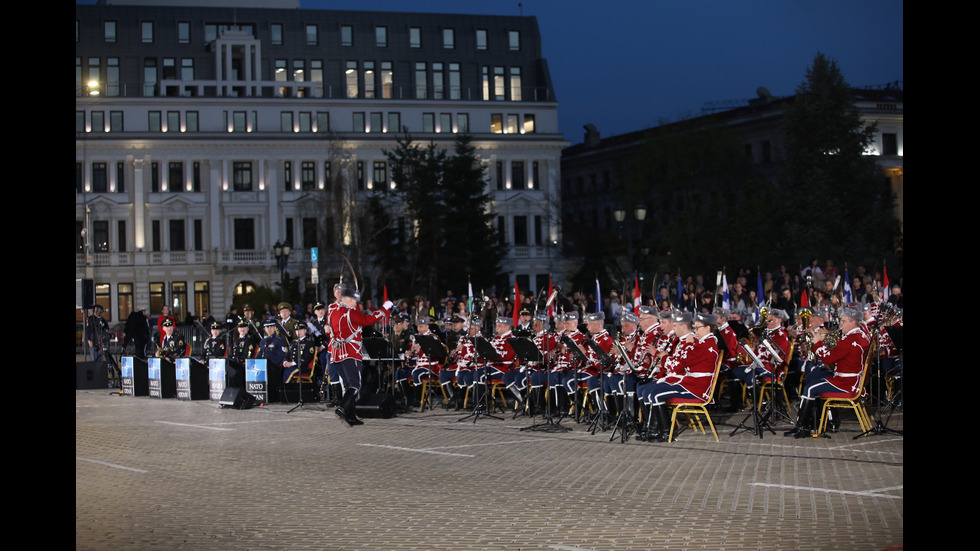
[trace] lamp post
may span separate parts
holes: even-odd
[[[613,211],[614,218],[620,225],[626,235],[628,248],[627,252],[630,266],[633,272],[637,273],[637,260],[634,256],[633,245],[633,240],[634,226],[625,227],[627,212],[624,208],[618,208]],[[633,218],[641,225],[645,218],[647,213],[646,208],[642,205],[637,205],[632,212]],[[642,230],[639,234],[642,239]]]
[[[281,243],[277,241],[274,246],[273,251],[280,273],[281,302],[285,302],[285,294],[284,285],[286,268],[287,268],[290,251],[290,247],[288,243]]]

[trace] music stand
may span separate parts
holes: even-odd
[[[584,342],[600,360],[599,375],[599,391],[597,399],[602,401],[605,406],[604,387],[604,379],[608,368],[616,362],[592,339],[588,338]],[[593,435],[599,426],[599,421],[602,421],[601,429],[604,431],[608,428],[606,415],[601,407],[597,404],[598,410],[590,423],[589,429]]]
[[[539,430],[551,432],[560,431],[565,432],[573,429],[561,426],[553,421],[550,408],[550,399],[546,399],[544,418],[544,422],[520,429],[521,431],[530,430]],[[545,383],[546,392],[551,389],[551,366],[544,362],[542,364],[546,372]],[[550,357],[551,350],[546,350],[546,357]],[[550,344],[550,338],[547,342]],[[556,404],[557,402],[557,394],[556,396]]]
[[[880,387],[884,378],[885,374],[880,373],[880,357],[877,365],[879,366],[878,383],[879,387],[878,402],[879,405],[877,411],[875,425],[869,430],[854,437],[853,439],[872,434],[878,434],[895,433],[903,436],[903,431],[887,428],[887,422],[882,422],[882,412],[885,407],[890,407],[889,418],[903,397],[903,391],[901,388],[888,403],[882,405]],[[899,361],[901,362],[903,379],[904,377],[904,350],[903,331],[904,327],[900,326],[890,326],[884,328],[888,334],[899,353]],[[877,331],[873,336],[877,339]],[[878,353],[880,356],[880,346],[879,348]],[[902,386],[904,389],[904,380]]]
[[[489,379],[488,367],[488,363],[502,361],[490,342],[484,337],[473,337],[472,340],[476,348],[476,367],[474,367],[477,375],[474,382],[474,394],[478,395],[481,378]],[[494,416],[489,413],[490,408],[489,389],[485,389],[483,400],[487,402],[484,404],[478,396],[474,396],[474,405],[472,413],[456,421],[460,422],[473,416],[474,425],[480,416],[484,416],[502,420],[501,417]],[[479,360],[483,360],[483,367],[479,368]],[[482,377],[478,376],[482,368]]]
[[[565,344],[567,349],[571,351],[573,356],[572,365],[574,366],[587,364],[588,360],[586,356],[577,343],[567,335],[563,335],[561,338],[562,343]],[[579,398],[578,386],[580,380],[578,367],[572,367],[575,371],[575,389],[573,392],[573,403],[575,407],[576,415],[576,422],[580,421],[582,408],[578,402]]]
[[[758,382],[753,380],[753,404],[750,412],[734,430],[730,433],[730,437],[735,435],[741,429],[758,434],[761,440],[764,435],[763,429],[766,428],[775,435],[775,431],[769,426],[767,421],[760,420],[758,404]],[[756,367],[764,367],[762,361],[749,348],[742,346],[743,351],[747,353],[752,359],[751,367],[753,372],[753,379],[755,379],[755,371]],[[754,428],[749,428],[745,423],[750,417],[754,419]]]
[[[363,339],[363,345],[365,350],[372,360],[378,361],[379,371],[378,377],[379,385],[378,392],[382,392],[381,381],[381,373],[383,373],[382,362],[389,362],[390,368],[391,381],[385,383],[385,389],[391,391],[390,393],[393,397],[394,380],[394,360],[393,345],[390,340],[384,337],[371,337]]]
[[[525,337],[508,338],[507,341],[515,351],[516,358],[523,364],[534,362],[541,363],[542,359],[540,352],[537,348],[533,341]],[[516,411],[512,419],[516,419],[517,415],[522,411]],[[529,403],[530,395],[524,405]]]
[[[619,341],[614,341],[614,345],[619,352],[627,367],[623,374],[623,406],[618,414],[609,442],[613,441],[616,435],[617,430],[620,431],[621,438],[621,442],[624,443],[628,440],[630,434],[636,431],[635,419],[631,416],[627,415],[626,401],[628,398],[625,387],[626,383],[626,377],[631,376],[635,368],[627,352]]]

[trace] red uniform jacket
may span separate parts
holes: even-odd
[[[869,340],[860,327],[853,329],[841,338],[832,350],[826,347],[823,342],[818,343],[814,351],[817,357],[821,359],[825,365],[834,367],[835,376],[825,379],[844,392],[855,393],[860,389],[861,375],[863,370],[865,355],[869,346]]]
[[[331,361],[335,363],[351,358],[362,361],[362,328],[373,324],[383,319],[385,315],[383,311],[378,311],[370,315],[362,314],[356,309],[339,302],[338,307],[331,312],[329,318],[332,335],[330,343]]]

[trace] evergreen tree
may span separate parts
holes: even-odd
[[[790,212],[784,234],[787,250],[781,251],[784,256],[802,259],[814,257],[836,259],[840,265],[845,262],[870,264],[893,253],[899,225],[894,214],[894,199],[891,190],[874,157],[866,154],[874,140],[877,129],[874,125],[866,126],[854,104],[853,92],[835,61],[819,52],[806,73],[806,79],[799,87],[785,121],[786,153],[784,200]]]
[[[467,279],[472,277],[474,288],[491,285],[495,280],[504,251],[491,222],[490,200],[483,177],[482,167],[468,136],[457,137],[453,154],[449,154],[432,143],[423,147],[407,136],[399,140],[394,150],[384,152],[390,163],[394,188],[379,190],[373,201],[372,211],[385,213],[375,221],[380,226],[373,243],[376,255],[388,281],[396,281],[406,293],[426,295],[433,298],[450,288],[461,296],[466,289]],[[405,236],[392,228],[396,215],[404,212]]]

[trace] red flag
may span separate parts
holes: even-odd
[[[387,302],[388,302],[388,295],[386,285],[383,288],[383,304]],[[386,312],[386,322],[390,320],[390,310]]]
[[[802,292],[801,299],[801,307],[809,307],[809,304],[807,294],[805,288]]]
[[[635,284],[633,296],[633,302],[634,314],[641,304],[641,294],[638,282],[638,278],[634,277]]]
[[[883,302],[887,302],[890,295],[890,287],[886,267],[883,266]]]
[[[548,308],[547,313],[550,318],[555,318],[555,305],[552,303]],[[553,284],[551,280],[549,281],[548,297],[550,298],[553,293]]]
[[[519,288],[517,283],[515,280],[514,296],[513,319],[513,326],[519,326],[519,313],[521,306],[520,296],[519,292]]]

